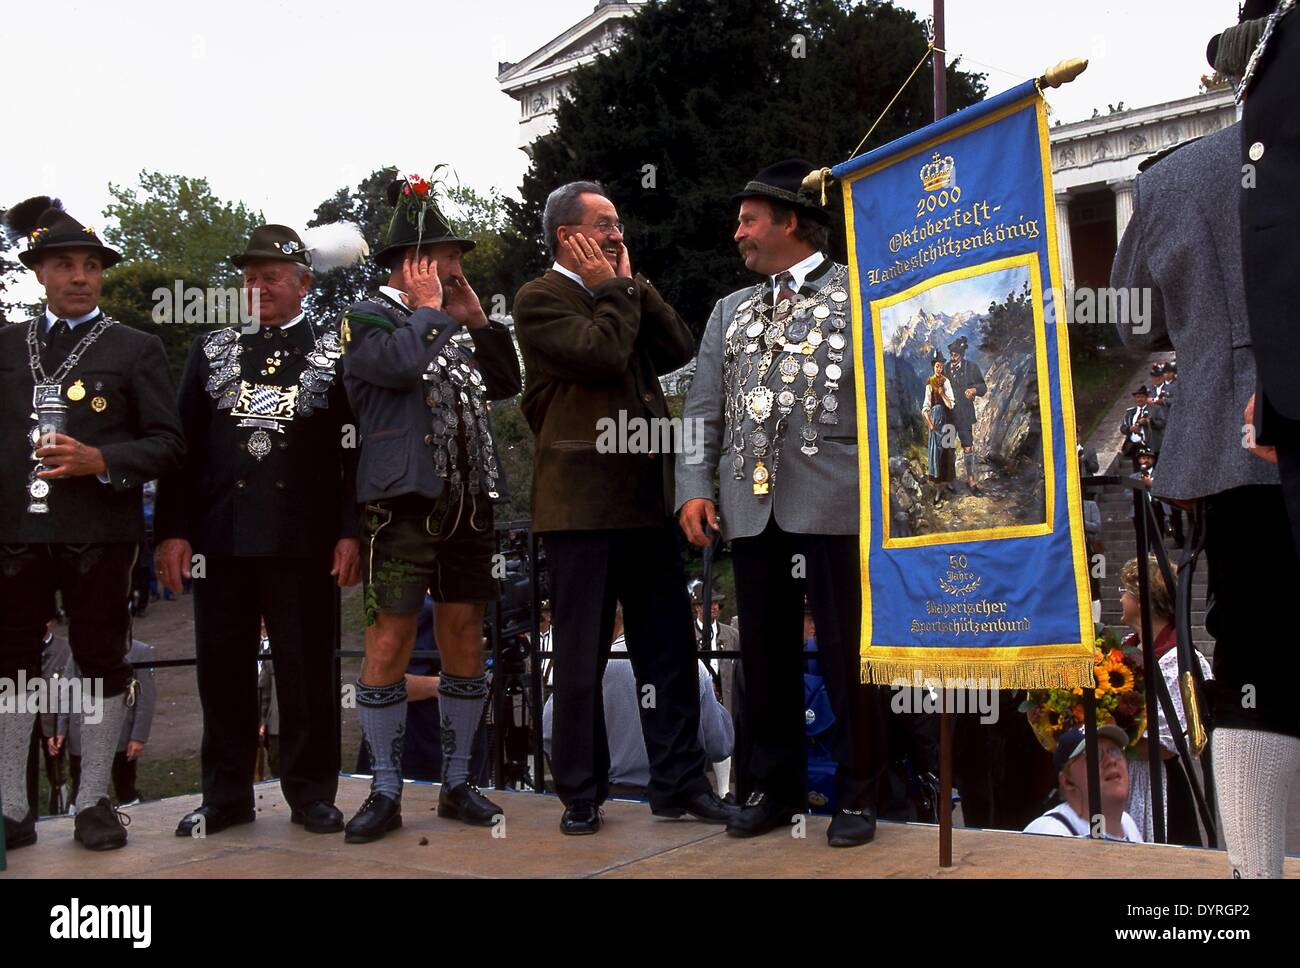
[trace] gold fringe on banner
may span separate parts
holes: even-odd
[[[861,663],[861,683],[887,686],[902,685],[915,688],[918,679],[937,688],[980,688],[980,680],[996,680],[996,688],[1007,690],[1031,689],[1038,690],[1096,686],[1092,654],[1081,658],[1007,659],[924,660],[895,658],[862,658]],[[965,685],[948,685],[953,680],[965,681]]]

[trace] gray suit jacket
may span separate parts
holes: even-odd
[[[818,431],[817,453],[810,457],[801,451],[804,414],[798,403],[787,422],[779,468],[767,496],[755,496],[751,476],[755,461],[746,444],[744,480],[735,479],[725,423],[723,373],[725,335],[740,303],[754,294],[753,286],[728,295],[715,305],[704,334],[682,416],[700,421],[703,441],[698,453],[677,455],[675,507],[697,497],[712,500],[720,488],[719,521],[724,540],[761,534],[773,514],[779,527],[790,533],[854,534],[858,532],[858,462],[855,376],[853,353],[854,334],[851,313],[844,333],[847,341],[838,391],[838,425],[814,424]],[[820,365],[814,386],[823,397],[829,343],[823,342],[810,357]],[[809,277],[799,294],[810,295],[829,279],[837,264],[828,260],[820,273]],[[783,354],[776,354],[763,382],[776,392],[783,388],[777,365]],[[759,383],[756,365],[741,392],[747,392]],[[790,387],[801,397],[807,383],[801,375]],[[755,429],[751,418],[745,417],[745,434]],[[775,411],[767,423],[769,432],[776,423]]]
[[[1169,409],[1157,468],[1153,476],[1153,493],[1161,498],[1192,499],[1246,485],[1279,483],[1276,468],[1243,448],[1244,408],[1255,389],[1256,375],[1243,283],[1239,207],[1241,190],[1240,125],[1234,125],[1175,150],[1138,177],[1133,194],[1133,214],[1112,264],[1111,287],[1152,290],[1150,331],[1138,334],[1122,321],[1118,329],[1123,342],[1149,349],[1176,349],[1182,391],[1176,406]]]

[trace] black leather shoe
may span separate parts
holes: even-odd
[[[829,845],[833,847],[849,847],[865,845],[873,840],[877,825],[875,811],[869,807],[859,811],[843,809],[836,811],[830,823],[827,833]]]
[[[385,834],[402,826],[401,807],[400,800],[381,793],[372,792],[358,812],[345,826],[345,842],[350,843],[367,843],[381,839]]]
[[[252,808],[239,809],[223,808],[208,804],[204,804],[183,817],[176,828],[175,835],[179,837],[193,837],[195,829],[202,823],[202,835],[206,836],[218,833],[230,827],[250,823],[255,820],[256,814]]]
[[[35,825],[36,815],[35,811],[30,811],[23,821],[14,821],[7,817],[3,817],[3,831],[5,850],[10,851],[34,844],[37,839]]]
[[[124,847],[128,841],[125,826],[130,822],[128,817],[115,809],[107,797],[101,797],[95,806],[80,810],[75,814],[74,829],[74,839],[90,850],[103,851],[118,849]]]
[[[652,815],[657,817],[675,819],[687,814],[705,822],[719,824],[729,823],[740,815],[741,808],[735,805],[725,803],[710,789],[684,799],[669,802],[652,809]]]
[[[565,808],[560,824],[561,831],[567,835],[582,835],[595,834],[600,829],[602,822],[602,812],[594,801],[588,800],[576,800]]]
[[[440,789],[437,811],[437,816],[459,820],[467,824],[477,826],[494,826],[496,816],[504,816],[504,812],[499,806],[489,799],[474,785],[466,782],[449,789],[445,784]]]
[[[344,820],[342,812],[331,803],[319,799],[303,809],[292,809],[290,817],[292,823],[304,826],[307,832],[319,834],[328,834],[340,832],[344,829]]]
[[[755,791],[749,798],[736,816],[727,823],[726,832],[734,836],[743,837],[759,836],[780,827],[788,827],[793,819],[795,811],[779,804],[768,794]]]

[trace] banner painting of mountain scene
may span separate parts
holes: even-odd
[[[1001,689],[1093,686],[1093,637],[1066,326],[1056,324],[1056,294],[1062,291],[1045,103],[1032,80],[832,169],[842,186],[848,238],[858,412],[860,551],[863,604],[861,648],[863,681],[885,684],[984,680]]]

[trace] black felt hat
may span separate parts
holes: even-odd
[[[947,349],[950,354],[955,353],[964,356],[969,346],[969,339],[965,336],[960,336],[949,344]]]
[[[1240,8],[1238,27],[1242,24],[1269,16],[1275,11],[1281,0],[1245,0]],[[1213,69],[1218,70],[1218,58],[1219,48],[1225,31],[1214,35],[1207,44],[1206,55],[1209,66]],[[1239,66],[1244,68],[1244,62]]]
[[[121,261],[121,254],[103,245],[92,227],[85,226],[66,212],[59,200],[44,196],[36,196],[27,199],[7,211],[4,222],[10,241],[15,244],[19,239],[26,238],[28,247],[17,256],[27,268],[35,268],[45,253],[53,250],[77,248],[96,250],[99,254],[105,269]]]
[[[803,159],[786,159],[761,170],[739,193],[732,196],[733,203],[756,197],[772,199],[795,208],[815,221],[826,224],[830,221],[829,212],[820,204],[820,200],[803,187],[803,180],[818,167]]]
[[[425,180],[400,178],[390,184],[387,193],[389,204],[394,206],[395,210],[374,258],[377,263],[389,269],[407,247],[451,243],[458,244],[465,253],[476,247],[475,241],[458,236],[437,206],[434,186]]]
[[[310,268],[310,263],[304,242],[295,230],[287,226],[274,224],[260,225],[252,231],[244,252],[230,257],[230,261],[238,268],[242,268],[247,262],[264,260],[289,262]]]

